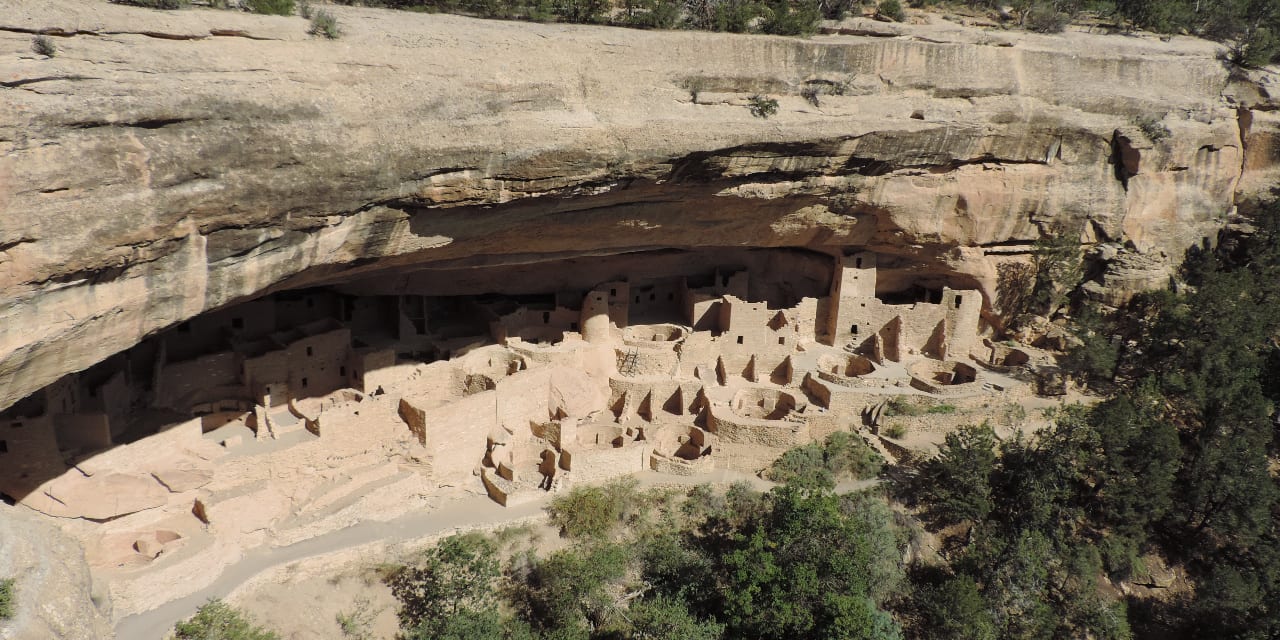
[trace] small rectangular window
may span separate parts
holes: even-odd
[[[8,441],[0,440],[0,453],[7,453],[8,451],[8,447],[7,442]]]
[[[785,345],[785,337],[779,337],[778,340],[778,344],[781,345]]]
[[[741,336],[737,336],[736,343],[740,345],[744,343],[744,337],[740,335]]]
[[[855,323],[855,325],[852,325],[850,330],[851,334],[856,335],[858,334],[858,327]]]
[[[550,312],[544,312],[542,317],[543,317],[544,324],[549,324],[551,316]]]
[[[656,299],[656,295],[655,293],[651,293],[649,297],[650,302],[651,301],[655,301]]]
[[[313,349],[311,346],[307,346],[309,347],[306,347],[306,355],[309,357],[313,355]]]
[[[641,299],[639,295],[635,296],[635,303],[640,303]]]
[[[339,370],[340,376],[346,376],[346,371],[345,366],[340,366]]]
[[[305,377],[301,379],[301,383],[302,387],[306,388],[308,385],[308,379]]]
[[[954,301],[954,307],[958,309],[959,308],[961,307],[962,297],[963,296],[957,295],[956,294]]]
[[[855,259],[855,268],[862,268],[863,260],[861,257],[859,257]]]
[[[617,296],[617,292],[616,289],[611,289],[609,294],[611,297],[615,297]]]

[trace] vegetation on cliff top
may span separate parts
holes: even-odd
[[[12,578],[4,578],[0,580],[0,620],[5,620],[13,617],[16,611],[15,592],[15,580]]]
[[[371,6],[416,11],[452,13],[487,18],[611,25],[650,29],[682,29],[784,35],[809,35],[816,32],[821,19],[840,20],[851,14],[867,14],[883,20],[900,22],[909,18],[898,0],[737,0],[335,0],[338,4]],[[956,6],[987,12],[1004,24],[1047,33],[1058,32],[1083,14],[1117,21],[1116,28],[1136,27],[1163,33],[1186,33],[1226,42],[1231,48],[1231,62],[1254,67],[1280,59],[1280,4],[1272,0],[1010,0],[967,0],[948,2],[941,0],[911,0],[909,5],[916,8]],[[264,14],[293,15],[296,0],[209,0],[210,6],[241,9]],[[120,3],[159,9],[178,9],[190,5],[192,0],[110,0]],[[337,35],[336,22],[332,29],[313,23],[312,33],[332,38]]]

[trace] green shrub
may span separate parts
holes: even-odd
[[[660,597],[638,601],[627,610],[634,629],[634,638],[684,640],[718,640],[723,637],[725,625],[711,620],[701,620],[690,612],[686,602],[677,599]]]
[[[885,415],[908,416],[918,416],[923,414],[925,409],[906,396],[898,396],[889,400],[886,405]]]
[[[1152,142],[1157,142],[1166,138],[1171,135],[1170,131],[1163,123],[1161,117],[1153,116],[1144,116],[1139,118],[1135,121],[1138,127]]]
[[[1041,33],[1059,33],[1063,31],[1069,22],[1069,16],[1057,10],[1053,5],[1046,3],[1038,3],[1029,8],[1024,17],[1024,26],[1029,30]]]
[[[0,621],[14,617],[16,611],[15,590],[15,580],[11,578],[0,579]]]
[[[680,24],[682,4],[679,0],[627,0],[625,7],[625,25],[635,27],[653,29],[674,29]]]
[[[1108,535],[1098,542],[1098,547],[1103,565],[1110,577],[1116,580],[1125,580],[1145,569],[1137,542],[1128,536],[1118,535]]]
[[[193,617],[176,625],[174,631],[176,640],[279,640],[279,636],[275,633],[253,625],[245,613],[217,599],[213,599],[201,606]]]
[[[863,479],[873,477],[879,473],[883,464],[881,457],[860,438],[847,432],[837,432],[830,435],[823,444],[813,443],[788,450],[770,467],[766,474],[770,480],[812,488],[832,488],[840,479],[851,478]]]
[[[635,480],[630,477],[613,481],[603,486],[579,486],[572,489],[566,494],[553,499],[547,509],[552,523],[560,528],[565,535],[571,538],[602,538],[609,534],[624,518],[636,502]]]
[[[451,618],[461,611],[484,611],[492,608],[495,602],[493,584],[500,574],[496,546],[483,535],[474,533],[449,536],[429,550],[417,561],[392,575],[386,582],[401,605],[398,615],[402,629],[412,629],[425,638],[439,637]]]
[[[310,0],[299,0],[297,4],[298,15],[303,18],[310,20],[313,16],[313,8]]]
[[[755,19],[761,16],[764,9],[762,4],[753,0],[719,0],[712,3],[712,7],[710,24],[704,28],[708,30],[741,33],[749,31],[752,23]]]
[[[753,116],[766,119],[775,114],[779,107],[778,100],[757,94],[749,97],[749,110]]]
[[[862,0],[819,0],[819,6],[823,18],[837,21],[842,20],[851,12],[859,8]]]
[[[261,14],[289,16],[294,14],[295,10],[295,4],[294,0],[247,0],[245,6],[252,12]]]
[[[1268,64],[1280,56],[1280,38],[1272,30],[1262,26],[1248,32],[1239,38],[1232,49],[1231,60],[1237,64],[1248,67],[1260,67]]]
[[[56,46],[49,37],[42,35],[37,35],[32,42],[32,49],[36,54],[51,57],[55,56],[57,52]]]
[[[526,583],[516,597],[529,622],[541,629],[559,631],[548,635],[554,638],[587,638],[588,621],[605,622],[607,618],[617,613],[615,598],[618,590],[613,587],[626,575],[632,559],[629,546],[618,544],[594,544],[579,548],[557,551],[544,560],[535,560],[529,571]]]
[[[820,98],[822,91],[821,86],[810,84],[801,89],[801,96],[814,107],[820,107]]]
[[[877,15],[896,22],[901,22],[905,20],[905,13],[899,0],[882,0],[877,6]]]
[[[585,24],[601,22],[610,6],[609,0],[557,0],[553,5],[553,14],[565,22]]]
[[[764,15],[764,20],[760,25],[760,31],[767,34],[780,35],[810,35],[816,31],[818,23],[822,16],[819,6],[815,0],[800,0],[794,3],[789,0],[772,0],[767,6],[767,10]]]
[[[822,447],[815,443],[790,449],[780,456],[766,472],[768,479],[782,483],[798,484],[806,486],[829,488],[834,487],[836,483],[835,478],[826,467]]]
[[[927,408],[925,412],[928,414],[945,415],[949,415],[954,413],[958,410],[954,405],[948,404],[942,404],[940,405],[935,405]]]
[[[696,77],[686,77],[681,82],[681,87],[688,90],[691,102],[697,103],[700,93],[707,89],[707,83],[704,78]]]
[[[326,10],[321,9],[315,12],[311,19],[310,26],[308,30],[309,34],[315,36],[322,36],[331,40],[339,38],[341,34],[336,18]]]
[[[1027,415],[1026,409],[1021,405],[1014,403],[1008,403],[1005,407],[1002,413],[1003,417],[1003,423],[1010,426],[1017,425],[1026,419]]]
[[[893,439],[901,439],[907,433],[907,428],[902,423],[891,423],[885,427],[883,434],[887,437]]]

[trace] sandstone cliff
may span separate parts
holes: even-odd
[[[11,507],[0,503],[0,578],[11,577],[15,579],[16,612],[12,620],[0,621],[0,638],[7,640],[46,640],[52,638],[67,640],[89,640],[112,637],[109,621],[111,613],[109,598],[91,592],[92,582],[82,549],[77,542],[43,519],[25,509]]]
[[[275,289],[368,278],[409,266],[493,266],[661,248],[869,245],[923,271],[981,288],[994,305],[996,260],[1021,253],[1043,232],[1079,233],[1084,241],[1118,247],[1107,286],[1122,289],[1156,284],[1187,247],[1213,235],[1239,201],[1257,197],[1280,176],[1280,81],[1274,73],[1232,71],[1211,42],[1081,34],[1047,36],[959,27],[935,17],[932,24],[887,27],[851,22],[836,33],[805,39],[510,23],[334,6],[345,35],[335,42],[308,37],[305,20],[198,9],[162,13],[90,0],[0,1],[0,407],[193,315]],[[777,116],[755,119],[745,105],[755,92],[779,99]],[[60,53],[51,59],[30,52],[31,33],[55,33]],[[802,95],[820,91],[816,107]]]

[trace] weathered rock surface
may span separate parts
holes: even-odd
[[[1086,242],[1111,242],[1166,267],[1216,229],[1238,201],[1263,193],[1280,171],[1280,84],[1272,73],[1233,73],[1211,42],[1076,34],[1056,36],[981,30],[946,24],[899,26],[872,36],[834,34],[802,39],[508,23],[334,6],[345,35],[335,42],[308,37],[304,19],[197,9],[161,13],[90,0],[0,1],[0,408],[187,317],[271,290],[381,276],[391,269],[516,264],[657,248],[866,246],[922,264],[924,270],[982,287],[990,304],[995,293],[995,248],[1005,257],[1046,231],[1079,233]],[[781,109],[769,120],[751,117],[746,99],[755,92],[775,96]],[[51,59],[30,52],[31,33],[53,33],[60,52]],[[1153,136],[1138,122],[1155,118],[1170,134]],[[816,106],[802,96],[806,87],[823,89]],[[843,33],[875,28],[850,22]]]
[[[47,640],[53,638],[69,640],[93,640],[113,637],[109,623],[110,605],[105,595],[94,596],[91,592],[91,580],[83,551],[79,545],[52,525],[26,509],[0,504],[0,577],[16,578],[16,614],[14,618],[0,623],[0,638],[7,640]]]

